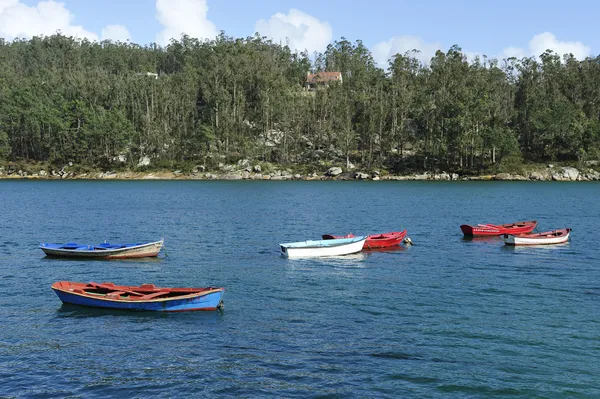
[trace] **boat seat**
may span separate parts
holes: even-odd
[[[133,298],[136,300],[147,300],[154,299],[163,295],[165,295],[169,293],[168,291],[158,291],[160,292],[156,292],[148,294],[139,297]]]
[[[141,288],[146,289],[156,289],[156,286],[154,284],[150,284],[146,283],[147,284],[143,284],[139,287]]]

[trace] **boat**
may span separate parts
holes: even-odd
[[[336,239],[322,240],[312,240],[297,242],[279,244],[282,255],[288,258],[315,257],[348,255],[349,254],[360,252],[364,246],[367,236],[352,237]]]
[[[375,249],[388,248],[400,245],[405,237],[406,237],[407,231],[405,230],[400,232],[391,232],[378,234],[368,235],[363,250]],[[325,240],[345,238],[351,238],[355,236],[352,233],[345,236],[338,236],[327,234],[322,235],[322,237]]]
[[[97,245],[79,244],[74,242],[70,242],[65,244],[54,244],[44,243],[40,244],[40,248],[47,256],[54,257],[68,257],[83,258],[106,259],[120,259],[150,257],[155,257],[159,254],[164,242],[164,238],[159,241],[131,244],[111,244],[107,242]]]
[[[195,311],[212,311],[222,307],[222,297],[224,293],[224,288],[209,287],[203,288],[163,288],[157,287],[153,284],[145,284],[138,286],[120,286],[110,282],[98,283],[92,282],[88,283],[64,281],[54,282],[51,287],[63,303],[90,307],[138,311],[153,311],[172,312]]]
[[[460,228],[465,236],[500,236],[506,234],[516,234],[529,233],[533,231],[537,225],[537,221],[525,221],[499,225],[489,224],[478,224],[477,226],[465,225],[461,225]]]
[[[505,245],[513,246],[536,245],[549,245],[566,243],[569,239],[570,233],[572,229],[568,228],[560,229],[539,233],[530,233],[511,235],[513,234],[505,234],[503,237]]]

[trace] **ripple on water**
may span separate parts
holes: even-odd
[[[415,398],[478,397],[600,397],[595,370],[599,361],[597,299],[600,294],[600,251],[591,232],[599,230],[600,210],[596,185],[525,184],[417,183],[382,184],[330,182],[0,182],[4,186],[0,226],[14,226],[0,243],[0,396],[41,397],[166,397],[211,395],[229,397],[399,397]],[[153,283],[164,286],[225,286],[225,311],[221,312],[178,314],[135,313],[89,309],[61,304],[49,285],[58,280],[101,281],[130,284]],[[319,237],[322,233],[376,233],[406,228],[415,245],[339,258],[286,260],[279,255],[278,243]],[[127,261],[76,261],[45,258],[37,247],[41,241],[136,241],[166,237],[164,255],[156,259]],[[464,240],[457,226],[464,223],[503,222],[537,217],[541,228],[568,226],[576,229],[569,245],[547,248],[508,248],[498,239]],[[541,210],[529,197],[554,199]]]

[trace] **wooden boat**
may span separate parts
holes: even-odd
[[[64,244],[54,244],[44,243],[40,244],[40,248],[47,256],[56,257],[69,257],[84,258],[107,259],[118,259],[148,257],[156,257],[159,253],[165,240],[161,239],[161,241],[131,244],[111,244],[107,242],[98,245],[78,244],[73,242]]]
[[[461,225],[460,228],[465,236],[500,236],[506,234],[516,234],[529,233],[533,231],[537,225],[537,221],[525,221],[519,222],[499,225],[489,224],[478,224],[477,226]]]
[[[532,245],[549,245],[566,243],[569,239],[571,228],[565,228],[541,233],[515,234],[517,235],[505,234],[503,238],[505,245],[513,246]]]
[[[400,232],[391,232],[378,234],[368,235],[363,250],[374,249],[387,248],[397,246],[401,244],[407,233],[407,231],[405,230]],[[325,240],[344,238],[351,238],[355,236],[352,233],[345,236],[337,236],[326,234],[321,237]]]
[[[163,288],[157,287],[152,284],[144,284],[140,286],[121,286],[107,282],[99,284],[93,282],[87,283],[60,281],[54,283],[51,287],[63,303],[92,307],[138,311],[157,311],[172,312],[195,311],[211,311],[222,307],[222,297],[224,293],[224,288],[209,287],[203,288]]]
[[[367,236],[358,236],[358,237],[324,240],[310,240],[306,241],[280,244],[281,254],[288,258],[312,257],[335,256],[345,255],[360,252],[364,246]]]

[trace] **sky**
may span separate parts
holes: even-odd
[[[0,0],[0,36],[7,40],[53,34],[60,30],[64,34],[92,40],[126,40],[143,45],[155,42],[163,45],[185,33],[192,37],[213,39],[222,29],[229,36],[246,37],[258,32],[297,51],[323,52],[328,44],[343,37],[351,41],[360,40],[370,49],[377,63],[384,67],[391,55],[417,49],[421,60],[426,63],[438,49],[446,51],[455,43],[471,58],[477,55],[499,58],[539,55],[549,48],[560,54],[571,53],[578,59],[598,55],[600,50],[597,22],[600,11],[600,0],[545,0],[374,0],[366,1],[334,0],[264,0],[255,2],[243,0]]]

